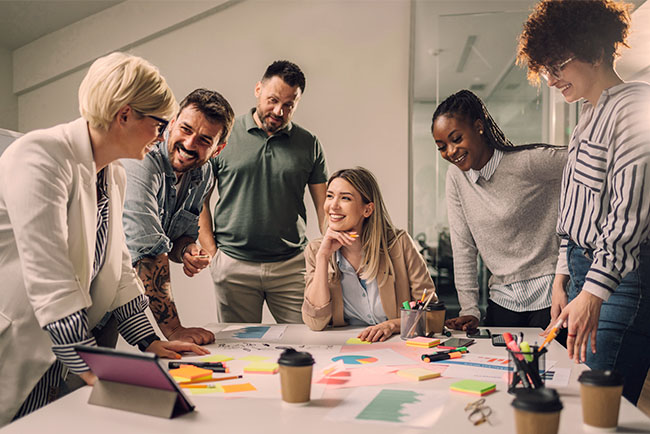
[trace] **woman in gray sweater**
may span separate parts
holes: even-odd
[[[489,282],[490,294],[485,322],[489,326],[520,327],[545,327],[549,324],[553,280],[560,241],[555,229],[562,170],[566,162],[566,149],[542,144],[515,146],[507,139],[478,97],[468,90],[461,90],[444,101],[437,107],[432,120],[432,133],[441,156],[453,164],[446,174],[446,196],[453,254],[455,283],[461,308],[460,317],[447,320],[446,326],[460,330],[473,330],[479,324],[477,261],[479,253],[492,275]]]

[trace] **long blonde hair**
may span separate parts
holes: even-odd
[[[356,167],[351,169],[342,169],[332,174],[328,180],[327,187],[335,178],[341,178],[351,184],[359,193],[364,204],[374,203],[374,212],[364,220],[362,230],[361,237],[363,256],[361,267],[361,277],[365,280],[373,280],[377,277],[382,256],[386,262],[390,274],[393,274],[393,265],[390,259],[389,251],[396,240],[398,232],[394,226],[387,211],[376,179],[370,171],[362,167]],[[337,275],[341,272],[334,265]],[[385,274],[379,284],[389,275]]]

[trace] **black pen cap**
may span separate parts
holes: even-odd
[[[286,348],[280,356],[277,363],[284,366],[309,366],[314,364],[315,362],[311,354],[307,352],[299,352],[292,348]]]

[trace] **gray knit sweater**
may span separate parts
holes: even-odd
[[[501,161],[489,181],[481,178],[474,184],[457,166],[449,166],[446,181],[446,196],[453,254],[455,283],[461,308],[461,315],[472,315],[480,318],[478,302],[477,255],[480,254],[485,264],[492,274],[489,284],[508,284],[554,273],[560,239],[556,234],[559,195],[563,168],[567,159],[566,149],[537,148],[513,152],[505,152]]]

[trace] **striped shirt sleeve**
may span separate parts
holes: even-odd
[[[131,345],[135,345],[143,339],[151,335],[155,335],[155,332],[149,320],[144,312],[148,305],[148,298],[143,294],[112,311],[118,323],[117,327],[119,332],[126,341]]]
[[[74,349],[74,345],[82,345],[97,346],[95,338],[89,335],[87,310],[83,309],[68,316],[56,321],[50,323],[45,326],[46,331],[48,332],[53,343],[52,349],[57,358],[75,374],[81,373],[89,370],[89,368]]]
[[[631,99],[622,99],[614,117],[607,120],[614,123],[613,133],[610,139],[610,146],[614,146],[614,157],[607,169],[608,175],[609,202],[608,207],[602,207],[604,215],[599,235],[595,242],[592,265],[585,278],[584,289],[606,301],[625,275],[638,267],[640,245],[648,240],[650,227],[650,105],[647,98],[638,98]]]

